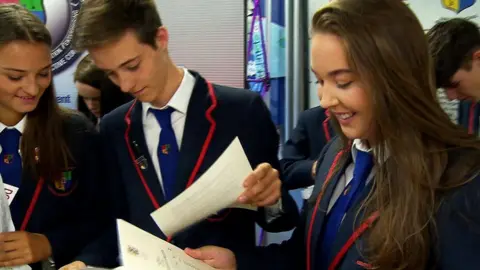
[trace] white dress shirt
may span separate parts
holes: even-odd
[[[168,107],[175,109],[171,116],[173,130],[180,150],[184,132],[188,107],[195,83],[195,78],[184,67],[184,76],[178,88],[168,103],[163,108],[157,108],[148,103],[142,102],[142,119],[147,148],[152,159],[152,162],[164,194],[165,194],[158,156],[159,135],[161,131],[161,127],[153,113],[149,111],[150,108],[157,109],[165,109]],[[281,198],[276,204],[265,208],[265,212],[267,217],[267,222],[271,222],[282,213]]]
[[[153,165],[163,191],[164,193],[163,183],[158,156],[159,135],[161,131],[161,127],[153,113],[149,111],[150,108],[157,109],[165,109],[169,106],[176,110],[171,115],[172,126],[177,142],[178,148],[180,150],[184,132],[188,107],[195,83],[195,78],[189,73],[187,69],[184,69],[184,76],[180,85],[166,106],[159,108],[152,106],[152,104],[143,102],[142,105],[142,119],[147,148],[152,159]]]

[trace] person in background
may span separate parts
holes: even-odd
[[[312,24],[311,66],[319,82],[318,91],[321,106],[330,112],[334,126],[339,126],[338,136],[331,140],[321,153],[318,162],[315,187],[303,217],[303,225],[298,226],[290,240],[281,244],[253,250],[249,253],[233,253],[228,250],[211,246],[195,250],[187,249],[188,254],[218,269],[254,270],[259,269],[289,270],[293,269],[322,270],[386,269],[392,270],[477,269],[480,262],[480,148],[480,141],[452,122],[437,101],[430,55],[422,26],[408,5],[402,1],[368,0],[337,0],[331,2],[314,14]]]
[[[0,232],[0,267],[8,267],[29,265],[35,270],[61,266],[75,259],[87,243],[98,235],[96,226],[102,226],[101,204],[99,204],[99,171],[98,134],[86,118],[74,111],[60,108],[57,103],[52,79],[51,36],[42,21],[20,5],[2,4],[0,10],[0,171],[9,201],[9,205],[14,229]]]
[[[318,106],[301,113],[298,118],[297,124],[292,131],[291,136],[286,142],[283,147],[281,163],[283,174],[283,182],[286,189],[291,190],[301,188],[305,188],[302,192],[302,196],[305,201],[310,197],[313,187],[315,176],[316,161],[322,149],[332,137],[334,133],[329,121],[328,111]]]
[[[480,99],[480,31],[478,25],[468,19],[462,18],[452,18],[438,21],[427,33],[427,36],[431,54],[434,60],[435,77],[436,87],[444,89],[448,98],[452,100],[456,99],[460,101],[458,115],[458,123],[466,128],[470,134],[474,134],[478,135],[479,127],[480,107],[478,103]]]
[[[87,55],[80,61],[74,74],[74,79],[75,85],[78,91],[77,104],[77,109],[88,117],[95,125],[99,124],[102,117],[114,109],[132,100],[132,96],[122,92],[118,87],[111,82],[103,71],[96,67],[91,58]]]
[[[162,23],[154,0],[87,0],[82,3],[73,36],[74,48],[79,51],[87,50],[94,62],[124,92],[134,96],[135,100],[118,108],[103,118],[100,127],[103,143],[108,185],[106,196],[111,204],[110,241],[106,235],[96,249],[92,248],[91,256],[72,263],[81,266],[88,265],[110,267],[118,265],[115,218],[120,218],[158,237],[165,239],[171,237],[171,243],[182,248],[189,246],[199,247],[208,244],[215,244],[239,251],[252,249],[255,245],[255,222],[268,231],[278,232],[292,229],[296,224],[298,217],[298,209],[293,199],[281,185],[278,155],[279,137],[268,110],[260,95],[247,90],[213,84],[194,71],[176,66],[169,54],[169,32]],[[174,198],[186,189],[214,163],[235,138],[239,139],[254,171],[244,180],[245,192],[239,196],[238,203],[255,204],[260,210],[256,212],[241,209],[227,209],[173,236],[164,234],[149,214]],[[224,182],[230,179],[217,179]]]

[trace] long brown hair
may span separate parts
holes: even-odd
[[[444,190],[459,186],[469,181],[480,169],[480,142],[461,128],[452,123],[437,101],[432,65],[424,32],[419,21],[405,3],[395,0],[336,0],[317,11],[312,20],[313,33],[327,33],[339,36],[342,40],[350,66],[358,75],[372,100],[374,120],[372,128],[377,143],[373,147],[378,160],[387,160],[377,166],[374,187],[362,207],[366,215],[380,210],[380,216],[367,236],[367,247],[363,251],[374,267],[380,269],[425,269],[430,262],[436,236],[434,216]],[[462,147],[464,155],[453,162],[448,159],[448,152]],[[348,142],[339,129],[346,147]]]
[[[28,114],[26,126],[22,136],[21,145],[21,149],[24,171],[26,170],[31,174],[34,179],[43,178],[47,181],[59,181],[61,173],[66,170],[70,156],[64,136],[63,127],[62,123],[68,112],[60,109],[56,101],[56,96],[52,82],[42,95],[36,108]],[[23,41],[41,43],[51,46],[51,36],[43,23],[34,15],[24,8],[18,5],[6,4],[0,6],[0,47],[14,41]]]

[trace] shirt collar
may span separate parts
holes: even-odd
[[[375,153],[373,149],[368,147],[368,145],[364,140],[358,139],[354,139],[352,145],[351,149],[351,153],[353,160],[353,161],[355,164],[357,152],[360,151],[371,153],[373,152],[374,157],[375,155]],[[390,153],[387,148],[387,150],[385,151],[385,155],[384,162],[389,157]],[[382,162],[378,161],[381,163],[384,163]]]
[[[159,109],[164,109],[168,107],[172,107],[178,112],[183,113],[181,114],[186,114],[195,83],[195,79],[193,75],[184,67],[184,75],[180,85],[168,103],[164,107],[160,108],[155,107],[150,103],[142,102],[142,106],[143,118],[145,119],[148,113],[150,108]]]
[[[23,133],[26,125],[27,119],[27,115],[25,115],[20,122],[19,122],[14,126],[7,126],[4,124],[0,122],[0,133],[3,132],[4,129],[9,128],[7,129],[12,129],[14,128],[18,130],[22,135]]]
[[[352,145],[351,149],[351,153],[353,160],[353,161],[355,164],[357,152],[360,151],[366,152],[368,153],[372,152],[372,148],[369,148],[365,142],[363,140],[359,139],[354,139]]]

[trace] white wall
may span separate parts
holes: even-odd
[[[447,9],[443,6],[443,2],[451,2],[451,0],[410,0],[406,1],[418,17],[425,30],[427,30],[434,25],[437,20],[441,18],[460,17],[465,17],[478,16],[473,20],[480,25],[480,0],[462,0],[465,2],[475,2],[472,6],[462,11],[458,14],[454,11]],[[452,119],[456,119],[457,112],[456,110],[457,102],[448,102],[444,95],[440,93],[440,102]],[[310,73],[310,87],[309,96],[310,98],[309,103],[310,107],[318,106],[319,102],[316,93],[315,77]],[[329,0],[309,0],[309,18],[311,18],[315,12],[325,4],[329,2]]]
[[[172,57],[176,64],[198,71],[207,79],[216,83],[243,88],[245,84],[245,2],[238,0],[234,1],[216,0],[203,1],[191,0],[156,0],[157,5],[164,24],[169,30],[170,35],[169,50]]]
[[[176,63],[201,72],[205,77],[213,82],[243,88],[245,79],[244,65],[245,53],[245,26],[244,1],[232,1],[216,0],[202,1],[180,0],[156,0],[158,8],[164,23],[170,31],[170,51],[173,58]],[[47,27],[56,39],[68,39],[67,35],[64,31],[69,28],[71,14],[78,6],[79,0],[60,1],[62,5],[58,4],[59,0],[44,0],[47,17]],[[77,91],[73,82],[73,74],[80,59],[66,65],[64,70],[54,76],[54,81],[57,93],[57,100],[62,106],[76,108]]]

